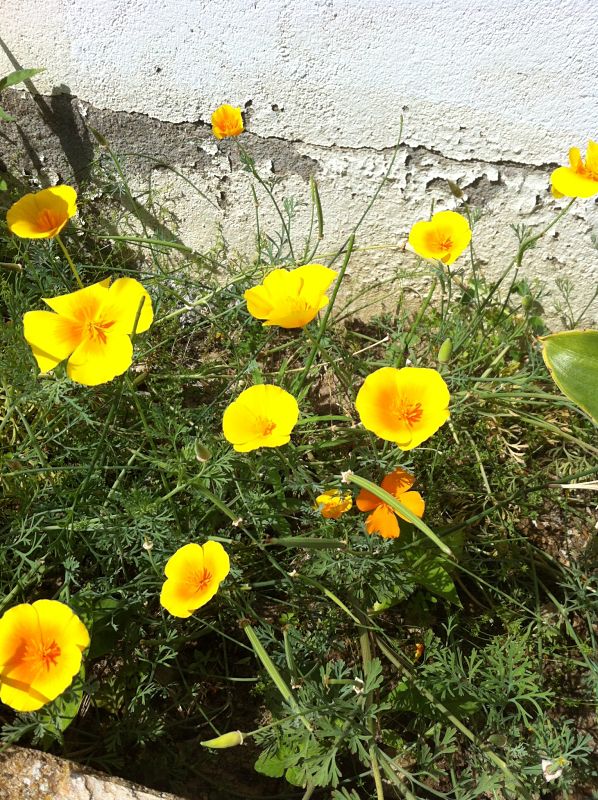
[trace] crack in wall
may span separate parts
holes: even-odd
[[[275,143],[285,148],[310,147],[317,151],[330,152],[340,155],[345,154],[367,155],[373,154],[391,157],[397,147],[407,152],[405,160],[418,155],[428,155],[459,165],[482,165],[544,171],[551,171],[559,166],[558,162],[549,161],[540,163],[502,159],[489,160],[479,157],[459,157],[455,155],[448,155],[440,149],[419,143],[410,143],[404,139],[395,145],[383,147],[339,145],[335,143],[326,144],[304,138],[290,138],[273,135],[263,136],[252,131],[249,126],[245,133],[246,140],[262,147],[271,147]],[[116,111],[99,107],[68,92],[68,87],[62,85],[51,95],[32,95],[17,89],[5,93],[4,97],[9,98],[8,107],[14,106],[16,116],[22,103],[13,101],[15,97],[34,97],[38,107],[44,105],[56,111],[58,116],[70,117],[72,123],[76,126],[72,109],[76,108],[81,122],[91,112],[94,117],[122,120],[124,118],[134,121],[144,120],[144,127],[151,126],[159,130],[166,127],[173,131],[195,132],[202,134],[207,141],[214,142],[211,131],[211,123],[200,118],[196,120],[175,122],[167,121],[138,112]],[[250,119],[250,101],[245,104],[247,114]],[[43,114],[48,125],[48,114]]]

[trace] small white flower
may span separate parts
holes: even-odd
[[[541,764],[544,777],[547,783],[553,781],[559,778],[563,772],[563,768],[566,764],[566,760],[561,757],[556,759],[542,759]]]

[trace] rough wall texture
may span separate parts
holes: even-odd
[[[174,795],[154,792],[142,788],[133,784],[82,768],[72,762],[52,756],[48,754],[24,748],[13,747],[0,753],[0,800],[178,800]],[[202,796],[198,796],[196,800],[207,800]]]
[[[432,201],[437,209],[455,207],[445,179],[458,182],[471,202],[483,210],[475,238],[477,256],[489,278],[502,273],[517,244],[510,224],[545,225],[563,204],[554,202],[547,188],[550,170],[564,161],[569,146],[581,146],[598,136],[598,5],[579,0],[438,1],[434,0],[226,0],[218,4],[204,0],[47,0],[41,21],[34,0],[22,0],[4,26],[0,73],[19,66],[46,66],[46,72],[36,78],[37,106],[25,95],[10,97],[22,127],[3,126],[5,160],[17,159],[45,181],[84,176],[94,150],[85,122],[104,132],[118,152],[141,152],[165,159],[217,201],[215,209],[171,171],[154,165],[151,184],[171,210],[182,239],[198,249],[211,246],[220,229],[232,246],[251,253],[254,240],[254,204],[233,142],[215,143],[207,123],[212,109],[223,101],[245,107],[249,132],[244,139],[263,175],[280,177],[279,193],[307,200],[309,174],[318,179],[327,224],[323,252],[340,244],[373,194],[390,161],[402,113],[405,119],[403,139],[391,176],[360,233],[358,245],[380,247],[356,253],[351,265],[352,290],[381,284],[397,276],[422,287],[427,270],[401,248],[412,222],[428,215]],[[577,313],[584,309],[598,280],[598,253],[591,237],[598,232],[598,205],[593,199],[577,202],[570,216],[526,256],[525,275],[544,279],[557,300],[556,279],[571,278],[572,302]],[[151,161],[135,158],[129,163],[141,191],[148,180]],[[596,323],[598,302],[586,310],[585,323]],[[264,226],[275,219],[260,195]],[[300,207],[297,233],[308,211]]]

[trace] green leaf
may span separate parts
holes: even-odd
[[[254,765],[255,770],[260,773],[269,777],[273,777],[278,778],[283,776],[286,768],[286,763],[285,754],[279,750],[273,749],[269,749],[262,752],[259,756]]]
[[[436,720],[438,716],[438,711],[416,688],[403,681],[394,687],[387,697],[388,702],[397,710],[421,715],[432,720]],[[452,714],[468,717],[475,713],[480,707],[480,702],[468,693],[444,697],[441,701]]]
[[[7,122],[15,122],[14,117],[13,117],[6,112],[1,108],[0,109],[0,120]]]
[[[14,71],[0,80],[0,92],[9,87],[17,84],[29,79],[39,73],[44,71],[44,69],[24,69]]]
[[[543,357],[553,379],[561,391],[592,418],[598,425],[598,330],[581,330],[557,333],[541,338]]]
[[[413,580],[434,594],[441,597],[458,606],[461,606],[461,604],[454,582],[443,565],[441,559],[428,557],[415,564],[410,572]]]

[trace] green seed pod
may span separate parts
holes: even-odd
[[[217,749],[223,749],[241,745],[243,742],[243,735],[241,731],[232,731],[210,740],[200,742],[201,746]]]
[[[451,192],[455,198],[460,199],[463,197],[463,192],[460,187],[456,183],[449,179],[447,179],[448,186]]]
[[[194,447],[195,451],[195,456],[198,461],[203,463],[208,461],[212,456],[211,451],[204,445],[199,442],[200,441],[196,439]]]
[[[527,294],[522,296],[521,302],[522,308],[527,311],[530,310],[533,304],[533,299],[531,295]]]
[[[446,364],[450,360],[452,353],[452,340],[448,337],[443,343],[440,348],[438,354],[438,362],[441,364]]]

